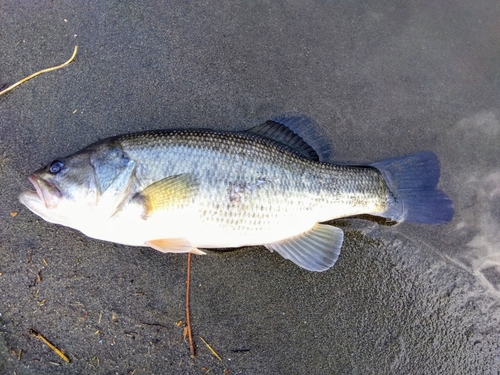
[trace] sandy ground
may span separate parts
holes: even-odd
[[[341,6],[337,2],[163,1],[0,1],[0,85],[9,85],[37,70],[66,61],[77,44],[80,52],[70,67],[35,78],[0,98],[0,374],[498,374],[500,366],[500,172],[498,168],[500,136],[500,2],[493,0],[477,3],[465,0],[357,2]],[[337,222],[346,232],[345,244],[336,267],[322,274],[307,272],[260,247],[193,258],[192,321],[198,355],[192,361],[178,321],[184,320],[186,257],[92,240],[73,230],[44,222],[18,203],[17,194],[30,187],[26,176],[42,165],[104,137],[143,129],[193,127],[243,130],[280,114],[303,113],[319,121],[333,145],[336,160],[357,162],[372,161],[423,150],[433,150],[442,161],[441,188],[455,200],[456,218],[446,226],[404,225],[389,227],[354,219]],[[71,362],[67,364],[39,340],[29,335],[34,328],[67,354]],[[223,357],[220,363],[198,337],[202,337]]]

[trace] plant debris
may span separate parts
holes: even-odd
[[[1,91],[0,90],[0,95],[2,95],[34,77],[44,73],[59,69],[66,66],[71,63],[74,59],[76,55],[78,50],[78,46],[75,46],[73,54],[69,60],[64,63],[60,65],[51,67],[49,68],[43,69],[28,76],[24,78],[12,85]]]
[[[189,339],[190,353],[190,357],[195,359],[195,350],[192,336],[190,318],[189,296],[190,292],[190,279],[191,257],[191,253],[188,253],[187,270],[186,293],[186,325],[184,335],[184,340],[186,335]]]
[[[30,334],[37,338],[38,338],[44,342],[50,348],[64,360],[65,362],[70,363],[70,361],[68,357],[59,349],[47,340],[43,335],[36,331],[32,329],[31,328]]]
[[[218,361],[222,361],[222,359],[216,351],[200,336],[199,336],[202,341],[204,342],[207,347],[216,358],[220,360]]]

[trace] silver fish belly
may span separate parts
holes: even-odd
[[[263,245],[308,270],[323,271],[331,267],[338,258],[344,234],[339,228],[319,223],[332,219],[361,214],[377,215],[397,221],[408,221],[437,224],[451,220],[453,211],[450,199],[436,188],[439,178],[439,164],[435,155],[427,152],[392,159],[365,166],[337,165],[321,161],[322,156],[298,135],[304,128],[311,125],[308,119],[295,117],[269,121],[246,132],[227,132],[207,130],[173,130],[145,132],[114,137],[94,144],[69,157],[57,160],[33,174],[30,178],[38,193],[25,192],[20,195],[21,202],[46,220],[75,228],[91,237],[136,246],[148,246],[164,252],[202,252],[197,248],[226,248],[250,245]]]

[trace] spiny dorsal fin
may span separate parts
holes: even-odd
[[[263,245],[271,251],[275,251],[285,258],[290,260],[299,266],[307,270],[320,272],[327,270],[333,266],[338,259],[343,241],[343,231],[339,228],[323,224],[316,224],[312,229],[297,236],[274,243]]]
[[[296,116],[294,117],[279,117],[247,130],[247,132],[257,134],[275,141],[291,148],[310,160],[321,161],[325,161],[329,158],[331,153],[329,145],[324,136],[320,135],[320,129],[318,124],[311,119],[303,116]]]
[[[198,185],[193,176],[189,174],[179,174],[181,175],[170,176],[156,182],[148,186],[135,196],[134,200],[142,204],[144,209],[143,218],[147,219],[150,216],[156,211],[164,210],[175,206],[184,202],[196,192]]]

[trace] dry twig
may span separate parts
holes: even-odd
[[[186,325],[190,348],[190,356],[191,358],[195,358],[195,350],[192,335],[191,329],[190,314],[189,300],[190,288],[190,276],[191,262],[191,258],[192,254],[188,253],[187,273],[186,290]]]
[[[200,336],[200,339],[204,342],[207,347],[215,357],[221,361],[222,361],[222,359],[216,351]]]
[[[31,332],[31,334],[35,337],[40,339],[65,361],[68,363],[70,362],[69,358],[60,350],[47,340],[43,335],[36,331],[32,329]]]
[[[78,46],[75,46],[73,54],[69,60],[62,64],[57,66],[47,68],[39,71],[30,75],[30,76],[26,77],[5,89],[1,91],[0,90],[0,95],[1,95],[9,91],[34,77],[44,73],[59,69],[66,66],[71,63],[74,59],[76,55],[78,50]]]

